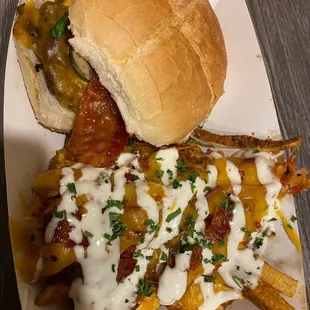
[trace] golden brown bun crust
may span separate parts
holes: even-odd
[[[223,87],[226,75],[227,61],[224,42],[220,26],[208,0],[74,0],[69,9],[69,16],[74,37],[70,42],[76,51],[86,58],[98,73],[102,84],[107,88],[116,102],[126,123],[127,131],[145,141],[157,146],[173,143],[182,139],[210,114],[211,110],[224,91]]]

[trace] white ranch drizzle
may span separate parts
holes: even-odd
[[[242,228],[245,227],[245,215],[242,203],[238,197],[241,190],[241,177],[238,168],[231,162],[227,160],[226,165],[226,171],[232,185],[234,194],[229,197],[234,203],[233,218],[230,224],[231,231],[228,237],[227,248],[227,261],[222,263],[222,265],[218,270],[227,285],[236,289],[242,289],[243,284],[253,287],[257,286],[259,276],[261,272],[261,268],[263,264],[262,260],[258,258],[256,261],[253,255],[253,251],[249,249],[242,250],[238,250],[239,243],[243,240],[245,233]]]
[[[273,221],[269,220],[273,218],[278,218],[276,211],[280,206],[280,202],[277,198],[282,188],[282,185],[278,178],[273,174],[272,169],[274,165],[275,160],[279,155],[274,156],[266,152],[243,151],[239,151],[233,156],[238,157],[250,158],[249,157],[255,158],[255,161],[258,178],[260,183],[265,186],[266,190],[266,194],[265,198],[268,206],[268,211],[266,216],[264,216],[261,222],[262,227],[260,232],[253,232],[251,235],[251,240],[250,244],[254,247],[253,244],[257,238],[262,238],[264,241],[260,248],[254,250],[261,255],[265,252],[267,245],[266,235],[271,234],[275,230]]]
[[[149,247],[154,248],[158,248],[167,241],[178,235],[179,231],[179,225],[184,211],[193,195],[189,181],[180,181],[181,187],[176,189],[170,188],[164,188],[165,192],[165,196],[163,199],[162,220],[161,225],[159,229],[157,237],[150,242]],[[175,212],[179,211],[181,212],[168,222],[168,216]]]
[[[148,218],[154,221],[154,225],[158,225],[159,221],[159,213],[157,204],[155,200],[147,193],[149,189],[148,185],[147,184],[144,180],[138,180],[135,182],[136,186],[137,202],[139,206],[145,210],[147,212]],[[145,248],[149,243],[152,239],[155,233],[155,230],[154,232],[150,234],[151,233],[146,232],[145,237],[143,243],[139,244],[137,247],[138,249]]]
[[[217,168],[213,165],[207,165],[208,181],[208,185],[213,188],[216,187],[216,183],[218,174]]]
[[[195,190],[197,199],[195,205],[195,207],[198,213],[198,217],[195,224],[195,230],[197,231],[201,231],[205,229],[205,224],[204,220],[209,214],[208,200],[205,197],[205,187],[208,186],[200,177],[197,177],[195,184],[196,188]]]
[[[240,291],[233,290],[229,291],[221,291],[215,294],[213,288],[214,284],[213,283],[205,282],[203,277],[200,277],[195,280],[195,283],[200,283],[200,285],[204,298],[204,303],[197,309],[202,310],[215,310],[221,305],[227,302],[232,300],[239,299],[241,295]]]
[[[158,151],[156,154],[155,160],[161,165],[161,169],[163,172],[162,181],[165,186],[169,185],[172,181],[172,180],[176,178],[177,173],[177,169],[176,167],[179,156],[178,152],[176,148],[169,148],[167,149],[163,149]]]
[[[202,252],[202,257],[203,257],[202,261],[202,265],[204,270],[204,275],[211,275],[215,267],[214,265],[209,262],[211,259],[213,255],[212,251],[210,249],[206,248],[204,248]]]
[[[159,284],[158,288],[157,295],[162,305],[171,305],[182,297],[186,290],[187,278],[188,274],[187,270],[190,265],[190,260],[191,254],[188,252],[187,252],[176,255],[175,262],[175,267],[171,268],[167,265],[165,269],[159,280]]]

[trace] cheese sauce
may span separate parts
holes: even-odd
[[[64,211],[71,228],[69,238],[75,243],[74,250],[77,261],[81,264],[84,278],[75,279],[70,290],[70,296],[74,301],[75,309],[130,309],[135,306],[140,283],[145,277],[150,259],[157,249],[162,249],[158,265],[166,262],[169,254],[166,243],[179,235],[191,202],[196,215],[192,232],[187,237],[188,247],[176,254],[174,267],[166,266],[159,278],[156,295],[161,305],[171,305],[180,300],[188,288],[189,269],[191,265],[192,245],[199,244],[203,238],[203,233],[207,228],[205,220],[210,213],[208,197],[207,193],[217,186],[218,176],[221,172],[222,179],[228,179],[232,192],[227,196],[232,206],[232,217],[229,223],[230,229],[224,249],[227,256],[222,255],[221,265],[216,269],[215,255],[209,243],[201,249],[202,260],[200,264],[203,272],[197,275],[194,283],[200,287],[204,300],[197,309],[216,309],[225,302],[240,298],[243,286],[256,287],[264,262],[255,255],[257,245],[254,241],[262,236],[262,231],[252,232],[249,247],[239,248],[246,235],[246,216],[241,196],[243,185],[242,174],[233,160],[225,160],[220,153],[213,152],[209,155],[216,160],[224,161],[224,166],[207,164],[206,169],[207,178],[197,175],[186,178],[179,171],[181,163],[178,149],[173,147],[157,151],[154,159],[161,171],[157,175],[164,196],[159,199],[152,195],[151,184],[139,164],[139,153],[124,153],[119,156],[115,170],[90,167],[79,164],[62,169],[59,191],[62,199],[56,210],[56,215]],[[140,243],[136,245],[134,257],[136,261],[133,272],[120,281],[115,280],[120,262],[120,237],[126,228],[118,221],[124,213],[123,201],[126,194],[127,174],[134,176],[132,183],[137,206],[146,213],[148,220],[144,223],[146,230]],[[271,155],[264,153],[240,152],[234,155],[235,158],[255,158],[255,164],[259,181],[266,189],[266,201],[269,207],[261,222],[263,229],[272,229],[272,223],[268,221],[275,213],[280,204],[278,197],[282,185],[272,172],[274,161]],[[48,245],[53,241],[54,234],[61,217],[55,215],[46,227],[45,240]],[[205,276],[212,276],[218,273],[230,289],[214,292],[214,282],[206,280]],[[83,205],[84,211],[79,221],[75,215],[79,209],[77,201],[81,195],[86,195],[88,201]],[[81,170],[82,177],[75,181],[73,168]],[[83,246],[82,240],[86,237],[88,241],[87,249]]]

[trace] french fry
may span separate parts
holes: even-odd
[[[261,276],[261,280],[268,284],[279,292],[289,297],[293,297],[295,295],[298,281],[290,277],[275,269],[267,263],[265,262],[262,272]]]
[[[253,289],[245,286],[244,291],[245,297],[257,305],[259,309],[264,310],[294,310],[294,308],[283,299],[275,288],[274,288],[267,283],[260,279],[259,279],[257,287]]]
[[[71,283],[61,281],[54,284],[49,285],[44,288],[40,294],[36,299],[35,304],[40,307],[45,306],[52,303],[61,303],[65,302],[69,299],[68,294],[70,289]]]
[[[228,148],[250,150],[248,149],[257,150],[272,152],[277,152],[288,149],[293,148],[299,147],[302,141],[301,137],[292,138],[287,140],[283,140],[277,141],[269,139],[264,140],[256,138],[252,136],[242,135],[220,135],[198,128],[193,131],[192,136],[209,145]]]

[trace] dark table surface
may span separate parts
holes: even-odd
[[[303,144],[298,154],[298,164],[310,170],[310,128],[309,124],[310,110],[310,0],[246,0],[262,52],[275,102],[282,133],[285,138],[299,135],[303,136]],[[4,78],[7,47],[12,20],[17,0],[0,0],[0,143],[0,270],[0,308],[7,310],[20,309],[16,285],[10,245],[9,240],[6,200],[5,173],[3,146],[3,100]],[[310,209],[310,192],[300,194],[297,199],[297,213],[303,251],[305,277],[307,288],[307,301],[310,306],[310,220],[308,216]],[[222,0],[226,2],[235,0]]]

